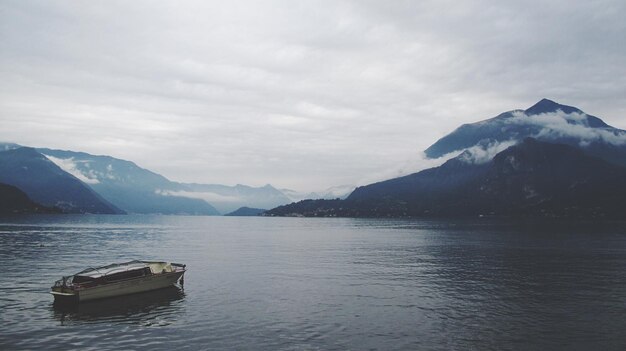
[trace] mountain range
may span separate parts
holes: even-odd
[[[80,180],[66,172],[35,149],[21,147],[0,152],[0,182],[14,186],[27,194],[29,198],[40,204],[50,207],[55,207],[69,213],[121,214],[125,212],[109,202]]]
[[[263,215],[378,217],[499,215],[504,216],[572,216],[626,218],[626,131],[610,126],[597,117],[587,114],[578,108],[543,99],[525,110],[512,110],[482,121],[463,125],[437,141],[423,152],[428,158],[443,158],[448,160],[440,166],[412,174],[356,188],[349,186],[334,187],[318,193],[303,193],[286,189],[279,190],[270,185],[254,187],[239,184],[234,186],[175,182],[126,160],[72,151],[24,147],[11,143],[0,143],[0,212],[51,212],[111,214],[132,213],[215,215],[222,213],[234,215],[256,215],[269,208]]]
[[[232,186],[213,184],[179,183],[179,190],[172,194],[183,194],[187,196],[203,199],[212,204],[222,213],[229,213],[242,207],[261,208],[271,208],[292,202],[285,194],[272,186],[268,184],[261,187],[255,187],[239,184]]]
[[[45,149],[36,149],[39,152],[63,169],[89,185],[92,189],[112,203],[130,213],[146,214],[150,213],[171,214],[214,215],[220,214],[212,205],[200,199],[172,195],[169,193],[180,190],[179,184],[171,181],[161,175],[140,167],[132,162],[118,159],[108,156],[98,156],[80,152]]]
[[[453,155],[444,165],[405,176],[359,187],[344,200],[306,200],[267,211],[264,215],[275,216],[411,217],[420,216],[473,216],[480,215],[550,217],[597,217],[626,218],[626,132],[608,125],[598,118],[588,115],[574,107],[558,104],[550,100],[544,99],[528,109],[510,111],[488,120],[462,126],[438,141],[424,152],[428,157],[435,158]]]
[[[271,185],[253,187],[239,184],[234,186],[174,182],[154,172],[140,167],[134,163],[109,156],[93,155],[87,153],[43,148],[25,148],[17,144],[9,143],[0,143],[0,181],[16,186],[21,189],[33,199],[47,206],[55,206],[67,213],[132,213],[147,214],[152,213],[167,214],[215,215],[231,212],[241,207],[271,208],[293,201]],[[81,202],[68,195],[78,193],[75,187],[82,188],[80,198],[93,197],[89,202]],[[30,164],[36,161],[40,165],[36,172]]]
[[[334,186],[326,189],[322,191],[314,192],[299,192],[294,190],[288,189],[281,189],[279,190],[292,201],[297,202],[306,199],[343,199],[347,198],[350,194],[356,187],[352,185],[342,185],[338,186]]]

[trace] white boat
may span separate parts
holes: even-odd
[[[89,268],[70,276],[65,276],[54,284],[51,289],[51,293],[55,298],[55,302],[68,301],[79,302],[130,294],[165,288],[174,285],[180,280],[182,285],[186,268],[185,264],[153,261],[131,261],[94,268]]]

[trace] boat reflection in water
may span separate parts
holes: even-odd
[[[77,322],[98,322],[102,321],[149,325],[167,325],[179,317],[183,306],[182,301],[185,297],[184,290],[176,286],[171,286],[157,290],[98,300],[84,302],[77,304],[54,302],[52,306],[54,318],[59,320],[62,325]]]

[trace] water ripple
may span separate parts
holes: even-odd
[[[151,216],[37,216],[0,222],[0,263],[7,268],[0,277],[0,324],[0,349],[83,349],[87,350],[126,349],[176,350],[219,349],[292,350],[326,350],[367,349],[390,350],[422,349],[435,350],[464,349],[497,350],[558,349],[588,349],[621,350],[626,348],[622,334],[626,327],[626,230],[624,225],[603,226],[462,222],[387,220],[243,218]],[[83,268],[138,258],[178,261],[188,265],[184,290],[177,288],[71,306],[55,306],[47,290],[54,280]]]

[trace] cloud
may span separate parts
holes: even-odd
[[[469,148],[454,151],[446,154],[438,158],[429,158],[422,152],[417,154],[416,156],[400,165],[382,172],[375,173],[363,178],[359,181],[358,185],[366,185],[375,182],[403,176],[419,172],[423,170],[440,166],[447,161],[458,156],[461,161],[469,163],[480,164],[488,162],[498,153],[520,142],[516,140],[509,140],[501,142],[493,141],[487,144],[476,145]]]
[[[589,116],[584,113],[566,113],[558,109],[556,112],[533,115],[527,115],[522,111],[513,111],[513,117],[499,120],[505,125],[531,126],[534,131],[529,137],[544,139],[574,138],[579,141],[580,146],[585,147],[594,142],[602,142],[618,146],[626,145],[626,132],[622,130],[599,128],[593,128],[589,126]],[[522,140],[513,139],[500,142],[494,140],[467,148],[454,151],[441,157],[436,160],[446,160],[459,155],[460,160],[470,163],[479,164],[489,162],[498,153],[520,142]],[[488,121],[478,123],[489,123]]]
[[[100,182],[97,178],[96,173],[92,170],[85,172],[81,171],[78,167],[77,162],[85,162],[83,161],[75,161],[74,158],[62,159],[47,155],[43,155],[66,172],[72,175],[80,180],[85,183],[90,184],[99,184]]]
[[[512,146],[517,144],[520,141],[516,140],[508,140],[501,142],[493,141],[485,145],[476,145],[466,149],[459,155],[459,159],[467,163],[478,164],[482,164],[486,163],[490,161],[499,153]],[[461,150],[453,152],[458,155]]]
[[[306,191],[323,189],[339,184],[353,184],[376,175],[417,168],[416,154],[458,126],[509,110],[528,106],[543,97],[579,106],[604,118],[612,125],[626,125],[626,46],[624,42],[626,3],[618,0],[588,2],[559,0],[548,3],[517,1],[495,2],[408,1],[400,2],[360,1],[169,1],[46,2],[25,0],[0,2],[0,140],[12,140],[20,144],[82,151],[130,160],[174,180],[186,182],[263,185],[267,183]]]
[[[544,139],[563,138],[572,138],[579,139],[582,147],[598,141],[618,146],[626,145],[626,132],[622,130],[609,130],[601,128],[592,128],[588,126],[588,118],[587,114],[574,112],[569,114],[559,110],[553,113],[547,113],[528,116],[522,112],[515,112],[514,117],[506,120],[505,123],[519,125],[526,125],[540,128],[540,130],[532,136],[536,138]]]
[[[459,154],[464,150],[459,150],[444,155],[438,158],[429,158],[422,152],[418,152],[410,157],[386,169],[371,173],[358,179],[357,186],[361,186],[376,182],[383,181],[388,179],[400,177],[419,172],[423,170],[440,166],[451,158],[459,156]]]

